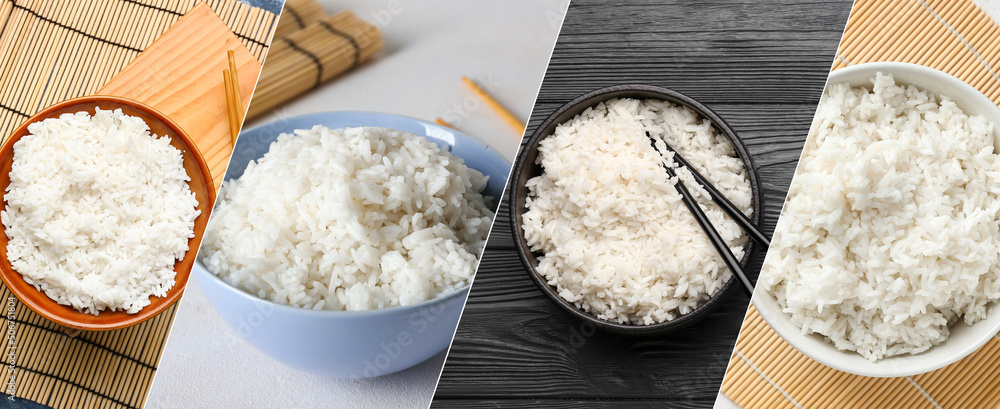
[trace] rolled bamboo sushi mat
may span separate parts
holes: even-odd
[[[330,16],[324,16],[314,13],[315,18],[302,29],[295,30],[284,36],[275,36],[269,54],[268,63],[262,67],[253,102],[247,112],[247,118],[253,118],[319,86],[371,59],[385,44],[379,27],[360,18],[349,11],[343,11]]]
[[[6,136],[35,111],[62,100],[95,93],[199,2],[190,0],[0,0],[0,93],[0,135]],[[15,300],[9,290],[0,284],[0,301],[4,306],[0,319],[1,328],[12,329],[0,344],[0,392],[6,392],[13,376],[15,397],[36,402],[55,408],[137,408],[143,406],[176,310],[175,306],[144,323],[120,330],[101,332],[82,332],[74,337],[67,335],[60,326],[39,316],[23,305],[14,302],[13,320],[8,320],[8,300]],[[208,4],[258,60],[263,59],[277,15],[233,0],[207,0]]]
[[[724,394],[744,409],[773,408],[897,408],[901,409],[920,408],[984,408],[995,409],[1000,407],[1000,338],[995,337],[971,355],[947,367],[921,375],[898,378],[874,378],[852,375],[829,368],[801,354],[776,334],[751,305],[748,311],[721,389]],[[941,70],[970,83],[999,105],[1000,101],[1000,27],[970,0],[857,0],[854,5],[833,65],[834,69],[865,62],[894,61],[917,63]]]

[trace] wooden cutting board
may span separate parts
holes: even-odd
[[[233,148],[229,129],[226,99],[223,83],[223,70],[228,68],[227,50],[234,50],[239,73],[240,87],[245,112],[262,66],[211,8],[203,2],[192,9],[100,90],[97,94],[120,96],[147,104],[174,120],[196,143],[211,171],[217,189],[220,185]]]

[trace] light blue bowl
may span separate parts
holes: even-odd
[[[199,262],[193,267],[193,275],[215,309],[238,334],[258,349],[281,362],[304,371],[341,378],[364,378],[384,375],[411,367],[430,358],[449,346],[469,291],[469,285],[443,298],[411,306],[369,311],[312,311],[281,305],[260,299],[230,285],[209,272]],[[423,136],[464,159],[466,164],[490,177],[485,194],[493,197],[494,210],[499,202],[511,165],[499,153],[471,137],[437,124],[398,115],[363,112],[329,112],[298,116],[275,121],[242,132],[225,176],[227,180],[241,176],[248,162],[262,157],[279,134],[320,124],[333,128],[365,126],[387,127]]]

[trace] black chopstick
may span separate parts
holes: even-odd
[[[672,168],[666,164],[662,164],[669,176],[675,180],[675,188],[682,196],[683,201],[692,213],[695,219],[705,232],[713,246],[723,259],[728,268],[737,276],[743,287],[745,293],[751,298],[754,290],[754,286],[745,274],[740,264],[725,241],[714,227],[709,219],[700,206],[678,177]],[[656,147],[654,138],[647,134],[651,145],[656,152],[662,156],[662,152]]]
[[[720,192],[703,176],[693,167],[674,149],[664,142],[666,149],[674,153],[674,159],[682,166],[687,168],[695,179],[709,194],[715,203],[724,211],[745,231],[757,242],[765,246],[766,248],[770,246],[769,238],[753,224],[751,220]]]

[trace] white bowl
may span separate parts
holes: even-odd
[[[948,340],[922,353],[901,355],[871,362],[855,352],[839,350],[822,336],[815,334],[805,335],[799,327],[791,322],[789,315],[783,312],[773,296],[762,289],[754,293],[753,303],[764,320],[786,341],[805,355],[823,364],[838,370],[858,375],[874,377],[897,377],[914,375],[931,371],[953,363],[974,352],[1000,331],[1000,311],[995,303],[990,309],[988,318],[971,326],[961,323],[951,326],[951,335]],[[968,115],[981,115],[1000,128],[1000,108],[976,89],[955,77],[934,69],[909,63],[881,62],[861,64],[837,70],[831,73],[827,84],[847,82],[856,87],[872,87],[870,80],[879,72],[893,75],[897,83],[911,84],[925,90],[950,97]],[[1000,146],[1000,131],[994,129],[995,146]]]

